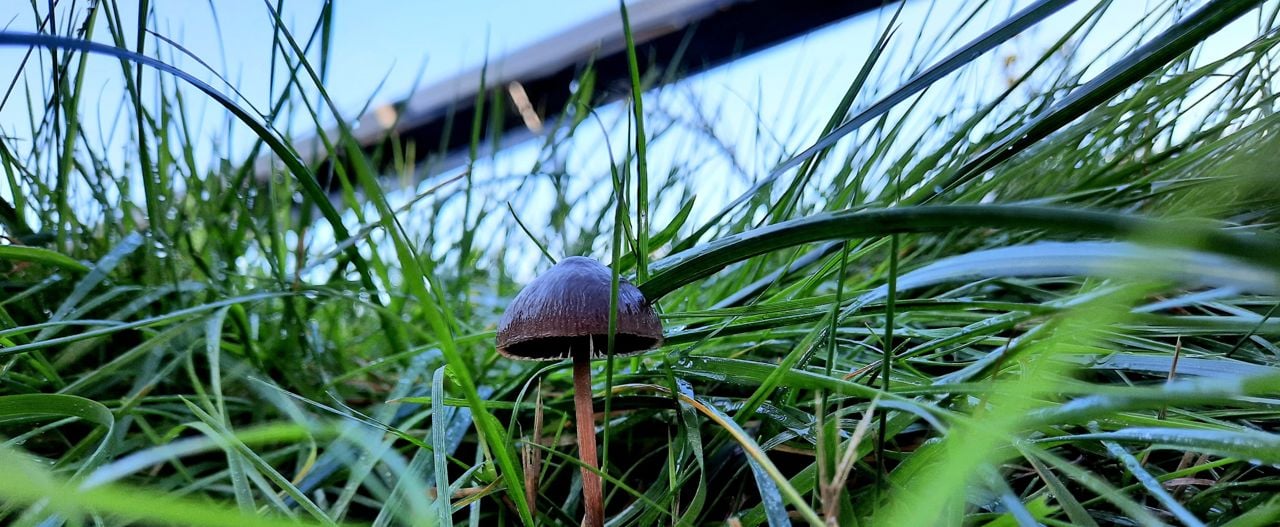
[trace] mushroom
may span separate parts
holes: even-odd
[[[512,300],[500,321],[497,333],[497,351],[505,357],[520,360],[558,360],[571,357],[573,366],[575,417],[582,471],[585,517],[582,525],[600,527],[604,520],[602,481],[592,469],[598,469],[591,391],[590,359],[606,356],[609,330],[609,312],[612,274],[609,268],[590,258],[574,256],[566,258],[533,280]],[[657,347],[663,342],[662,324],[640,290],[624,279],[619,280],[614,356],[630,355]]]

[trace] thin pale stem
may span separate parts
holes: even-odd
[[[579,456],[582,463],[582,484],[585,514],[582,525],[586,527],[602,527],[604,522],[603,493],[601,477],[597,474],[598,468],[590,369],[590,349],[576,349],[572,351],[576,421],[576,427],[579,449]]]

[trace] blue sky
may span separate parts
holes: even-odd
[[[480,64],[486,55],[496,57],[597,15],[617,12],[617,3],[611,0],[553,0],[535,1],[485,0],[465,2],[394,0],[375,2],[343,0],[336,2],[334,48],[327,90],[343,111],[354,112],[371,96],[384,103],[407,95],[421,72],[424,84]],[[209,64],[259,107],[265,104],[269,81],[271,34],[270,16],[264,2],[253,0],[218,0],[214,2],[153,2],[157,31]],[[831,66],[842,63],[859,64],[875,35],[864,35],[850,43],[847,39],[835,48],[804,44],[806,38],[785,47],[800,52],[801,64],[793,51],[787,61],[793,71],[776,71],[775,65],[751,59],[727,69],[737,79],[783,76],[794,78],[807,63],[822,62],[824,71],[832,72]],[[123,96],[118,64],[98,57],[89,63],[89,78],[102,84],[103,102]],[[7,31],[33,31],[36,25],[28,0],[0,0],[0,22]],[[301,38],[317,15],[319,2],[287,2],[282,17]],[[163,45],[166,60],[219,85],[203,66]],[[0,126],[10,133],[27,117],[20,104],[8,104],[0,115]],[[24,50],[0,47],[0,72],[16,72]],[[135,31],[130,16],[136,9],[136,0],[119,1],[128,33]],[[100,27],[94,40],[107,41],[105,28]],[[914,2],[916,8],[929,2]],[[60,17],[70,14],[60,9]]]
[[[522,46],[597,15],[617,12],[614,0],[482,0],[463,2],[392,0],[373,2],[338,0],[336,4],[332,60],[326,89],[342,111],[351,115],[371,98],[384,103],[405,97],[419,80],[425,85],[481,63],[486,56],[499,57]],[[776,102],[793,103],[781,94],[805,90],[816,108],[839,98],[842,89],[819,89],[815,84],[846,84],[869,51],[884,15],[868,15],[840,24],[701,76],[698,82],[755,91],[751,96],[765,105]],[[268,100],[271,35],[271,20],[266,3],[256,0],[153,2],[157,31],[204,61],[235,86],[255,106],[262,109]],[[102,85],[96,105],[108,108],[124,96],[118,63],[102,57],[89,60],[88,77],[93,85]],[[28,0],[0,0],[0,27],[14,31],[31,31],[36,27]],[[302,39],[317,15],[320,2],[286,2],[282,17]],[[27,117],[20,89],[0,113],[0,131],[22,138]],[[928,23],[935,32],[953,6],[928,0],[909,1],[903,20],[917,19],[932,10]],[[200,64],[163,45],[161,56],[219,87],[220,83]],[[0,47],[0,78],[18,70],[24,49]],[[1148,2],[1117,2],[1108,19],[1127,24]],[[1033,53],[1056,35],[1039,27],[1014,43]],[[997,0],[987,12],[993,24],[1026,0]],[[793,128],[778,120],[797,113],[789,106],[784,109],[757,108],[781,129]],[[1056,18],[1070,21],[1094,2],[1082,0]],[[118,2],[128,27],[137,0]],[[26,65],[33,79],[41,79],[38,62]],[[309,124],[299,118],[295,134],[304,135]],[[86,112],[85,120],[92,129],[98,112]],[[95,40],[106,41],[105,28],[99,28]],[[901,31],[899,37],[910,37],[910,31]],[[891,84],[901,78],[885,78]]]
[[[407,95],[420,71],[424,81],[437,80],[482,62],[486,52],[495,57],[592,16],[615,10],[616,4],[607,0],[556,0],[552,10],[549,2],[483,0],[468,2],[393,0],[372,2],[340,0],[335,3],[334,46],[328,90],[340,107],[354,112],[383,84],[378,100],[389,101]],[[214,2],[182,1],[153,3],[158,32],[175,41],[222,74],[254,103],[262,105],[269,85],[265,74],[270,68],[271,16],[264,2],[253,0],[218,0]],[[9,31],[33,31],[36,26],[27,0],[0,0],[0,26]],[[281,17],[298,33],[307,30],[318,15],[320,2],[287,2]],[[119,67],[107,59],[91,62],[90,77],[101,76],[106,89],[120,90]],[[23,49],[0,49],[0,71],[6,79],[17,69]],[[178,56],[172,61],[203,78],[212,79],[205,69],[189,58]],[[123,0],[118,3],[130,33],[137,27],[128,17],[136,11],[137,0]],[[2,124],[6,128],[17,118],[15,108],[5,108]],[[107,41],[105,28],[100,28],[94,40]]]
[[[655,125],[667,121],[689,125],[703,120],[714,141],[690,130],[655,145],[650,153],[651,172],[659,175],[674,167],[709,174],[700,181],[698,214],[711,214],[717,203],[735,196],[764,174],[787,152],[794,152],[810,143],[854,76],[888,21],[883,11],[852,19],[645,96]],[[370,98],[383,103],[406,97],[419,78],[425,85],[515,49],[597,15],[617,12],[614,0],[482,0],[466,2],[392,0],[376,2],[337,0],[332,60],[326,90],[348,118]],[[238,88],[252,106],[265,108],[270,85],[271,18],[264,3],[256,0],[181,1],[154,2],[156,30],[205,62]],[[975,25],[951,37],[952,12],[971,3],[913,0],[907,3],[888,56],[879,63],[869,91],[859,97],[860,105],[873,101],[876,93],[896,87],[923,63],[927,64],[1009,15],[1026,0],[992,0]],[[921,101],[937,116],[969,110],[1023,68],[1096,1],[1083,0],[992,53],[991,59],[934,89]],[[1125,52],[1133,41],[1154,31],[1120,35],[1158,1],[1115,1],[1092,38],[1073,44],[1074,54],[1062,57],[1062,66],[1085,69],[1085,79],[1097,71],[1081,63],[1085,58]],[[87,85],[96,87],[97,100],[82,103],[85,128],[119,144],[121,118],[115,115],[124,98],[119,62],[96,56],[86,66]],[[227,150],[223,110],[193,92],[190,113],[208,138],[202,153],[210,157]],[[606,174],[610,156],[602,155],[603,133],[573,139],[583,145],[561,162],[573,173]],[[540,154],[531,143],[503,153],[477,171],[478,179],[526,173]],[[0,115],[0,132],[22,141],[30,132],[21,87]],[[28,0],[0,0],[0,25],[10,31],[31,31],[35,26]],[[287,1],[283,19],[301,39],[317,16],[319,2]],[[626,136],[625,114],[617,104],[600,110],[615,155],[621,155]],[[160,46],[160,57],[218,86],[216,75],[168,46]],[[1254,34],[1246,20],[1223,32],[1210,49],[1225,50]],[[6,76],[18,69],[24,49],[0,48],[0,71]],[[35,89],[46,74],[40,59],[28,64],[26,82]],[[525,221],[545,226],[547,207],[529,203]],[[302,114],[291,122],[293,135],[305,138],[313,128]],[[234,153],[249,138],[246,129],[235,127],[229,149]],[[423,187],[409,182],[392,199],[404,199]],[[136,0],[122,0],[119,5],[126,18],[136,11]],[[674,213],[673,209],[654,211],[655,226]],[[130,154],[124,147],[110,151],[116,161]],[[315,232],[317,251],[323,251],[325,232]],[[547,199],[545,187],[528,199]],[[105,27],[101,25],[95,40],[105,41]],[[907,55],[927,50],[931,58]],[[932,124],[923,120],[914,126],[924,129]],[[412,211],[405,224],[414,225]]]
[[[408,94],[419,78],[424,85],[481,63],[486,55],[496,57],[597,15],[617,12],[614,0],[482,0],[463,2],[392,0],[373,2],[338,0],[336,4],[334,48],[327,90],[343,112],[354,113],[371,97],[380,102],[394,101]],[[256,0],[153,2],[157,31],[178,43],[218,71],[260,109],[268,101],[271,25],[266,3]],[[879,30],[883,15],[868,15],[843,23],[702,76],[704,84],[758,88],[758,101],[787,100],[774,92],[793,91],[807,83],[845,83],[865,58]],[[89,82],[102,86],[99,104],[107,105],[123,96],[118,63],[97,57],[89,62]],[[28,0],[0,0],[0,27],[13,31],[33,31],[35,25]],[[21,137],[27,117],[20,90],[0,112],[0,131]],[[283,17],[298,34],[308,30],[321,2],[286,2]],[[917,0],[908,3],[905,21],[932,11],[928,25],[938,26],[952,6],[945,2]],[[1103,23],[1125,27],[1152,2],[1136,1],[1117,2]],[[218,86],[214,76],[198,63],[162,45],[164,58]],[[1053,22],[1020,38],[1015,44],[1032,53],[1055,36]],[[24,49],[0,47],[0,78],[18,70]],[[996,0],[987,11],[993,24],[1026,0]],[[1054,20],[1070,21],[1095,1],[1081,0]],[[118,2],[127,27],[136,8],[136,0]],[[810,89],[822,100],[838,100],[841,89]],[[100,27],[95,40],[106,41],[105,28]],[[70,14],[63,8],[58,14],[65,19]],[[28,72],[39,65],[28,63]],[[909,30],[899,34],[910,38]]]

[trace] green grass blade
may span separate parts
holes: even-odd
[[[1225,430],[1204,430],[1173,428],[1135,427],[1106,432],[1097,432],[1053,438],[1051,442],[1106,441],[1148,444],[1200,451],[1248,460],[1256,464],[1280,464],[1280,435],[1248,430],[1229,431]]]
[[[626,2],[619,2],[619,6],[623,27],[627,61],[630,78],[632,115],[634,120],[636,169],[634,182],[636,190],[636,220],[635,224],[636,240],[636,268],[639,281],[645,281],[648,277],[649,247],[649,207],[647,138],[644,123],[643,91],[640,79],[640,70],[636,54],[635,42],[632,34]]]
[[[20,245],[0,245],[0,260],[14,262],[29,262],[74,272],[81,273],[88,272],[90,268],[84,264],[56,251],[39,247]]]
[[[7,502],[18,504],[47,503],[50,509],[66,516],[72,516],[91,511],[137,521],[189,525],[195,527],[276,527],[319,524],[257,514],[245,515],[233,509],[213,504],[203,499],[180,498],[130,487],[115,485],[76,492],[66,492],[66,482],[59,481],[40,467],[7,448],[0,448],[0,465],[5,471],[18,477],[0,479],[0,493]]]
[[[783,248],[817,241],[869,237],[898,233],[945,232],[968,227],[986,227],[1010,229],[1041,229],[1049,231],[1125,238],[1145,244],[1199,249],[1236,258],[1274,269],[1280,267],[1280,240],[1270,235],[1241,236],[1206,226],[1170,222],[1115,213],[1074,209],[1004,205],[972,206],[907,207],[864,212],[853,211],[819,214],[771,225],[725,237],[708,244],[667,257],[653,264],[654,273],[649,281],[637,285],[648,299],[659,298],[682,286],[710,275],[730,264]],[[1175,233],[1179,235],[1159,237],[1160,233]]]
[[[1006,138],[992,145],[938,185],[939,190],[924,190],[906,201],[910,203],[925,203],[944,192],[968,181],[1015,155],[1110,99],[1165,64],[1201,44],[1207,37],[1261,4],[1261,0],[1218,0],[1203,6],[1166,31],[1110,67],[1088,83],[1076,90],[1044,115],[1011,132]]]

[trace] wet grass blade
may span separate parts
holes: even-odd
[[[190,525],[196,527],[275,527],[323,524],[257,514],[245,515],[233,509],[210,503],[207,499],[184,498],[144,491],[131,487],[113,485],[72,493],[65,492],[66,483],[58,480],[29,460],[23,458],[6,447],[0,450],[0,464],[8,473],[22,476],[0,479],[0,495],[5,496],[7,502],[17,504],[44,502],[53,511],[69,516],[91,511],[141,521]]]
[[[1074,91],[1044,115],[1022,126],[974,157],[952,175],[937,184],[940,190],[924,190],[907,200],[908,203],[925,203],[953,188],[975,178],[1000,163],[1014,156],[1130,87],[1139,80],[1200,44],[1210,35],[1261,4],[1261,0],[1218,0],[1205,5],[1101,73],[1085,85]]]
[[[1066,436],[1049,440],[1055,443],[1085,441],[1106,441],[1145,444],[1195,450],[1242,459],[1257,464],[1280,464],[1280,435],[1248,430],[1231,431],[1173,428],[1135,427],[1106,432],[1096,432]]]
[[[88,272],[90,268],[84,264],[56,251],[39,247],[20,245],[0,245],[0,260],[15,262],[29,262],[79,273]]]
[[[850,211],[821,214],[775,224],[725,237],[710,243],[662,259],[653,264],[654,276],[638,286],[649,300],[659,298],[684,285],[708,276],[733,263],[776,250],[817,241],[860,238],[900,233],[947,232],[962,228],[985,227],[1022,230],[1041,229],[1046,231],[1120,238],[1147,244],[1205,250],[1275,269],[1280,267],[1280,239],[1268,235],[1242,236],[1207,226],[1164,221],[1116,213],[1075,209],[1006,205],[954,206],[906,207],[873,211]],[[1175,238],[1166,235],[1178,232]]]

